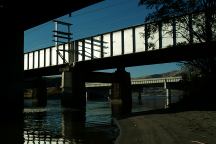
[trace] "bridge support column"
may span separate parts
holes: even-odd
[[[166,91],[165,105],[165,108],[170,108],[171,100],[171,89],[168,88],[167,83],[165,80],[164,84],[164,88]]]
[[[140,88],[139,87],[138,94],[138,101],[139,105],[142,105],[142,96],[141,98],[142,90],[144,89]]]
[[[132,100],[131,83],[130,74],[123,69],[117,69],[117,70],[114,74],[114,83],[112,83],[111,97],[112,113],[113,116],[116,117],[123,115],[127,115],[127,114],[131,113],[132,107]]]
[[[80,121],[83,120],[85,121],[86,102],[85,91],[85,82],[82,76],[84,76],[77,69],[73,69],[70,71],[66,71],[62,73],[62,93],[61,102],[63,107],[70,108],[72,109],[74,117],[74,120],[77,120],[76,119]]]
[[[36,88],[33,88],[32,98],[33,100],[33,106],[41,107],[45,107],[47,104],[47,92],[46,81],[44,79],[40,78],[36,80]]]

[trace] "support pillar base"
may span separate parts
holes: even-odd
[[[82,77],[82,76],[78,70],[74,69],[70,70],[72,71],[67,71],[63,72],[62,77],[62,92],[61,101],[62,107],[66,108],[71,110],[71,115],[73,115],[73,120],[84,121],[85,121],[86,104],[85,89],[85,83]]]
[[[130,74],[123,69],[119,69],[115,72],[114,81],[115,81],[112,85],[111,103],[112,107],[112,114],[115,118],[116,117],[127,115],[131,113],[132,109],[132,100],[131,83]]]

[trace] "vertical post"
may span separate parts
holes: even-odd
[[[62,50],[63,56],[63,64],[65,64],[65,44],[63,44],[63,52]],[[68,47],[70,44],[71,43],[68,43]]]
[[[69,65],[73,65],[73,64],[76,60],[76,53],[75,46],[75,42],[69,42],[68,45],[68,55]]]
[[[68,41],[67,41],[69,45],[71,38],[70,37],[71,31],[70,33],[71,29],[70,28],[71,24],[67,23],[69,24],[66,24],[68,29]]]
[[[124,47],[125,49],[124,42],[124,30],[121,30],[121,39],[122,51],[122,55],[124,55]]]
[[[35,55],[34,57],[35,53],[35,51],[33,51],[33,69],[36,67],[34,65],[35,61],[34,58],[35,60]]]
[[[75,61],[78,61],[79,52],[78,49],[78,41],[73,42],[75,43],[74,54],[75,52]]]
[[[110,55],[112,58],[113,54],[113,33],[111,31],[110,36]]]
[[[105,57],[104,56],[104,52],[103,41],[103,35],[100,36],[101,44],[100,42],[101,52],[101,58]]]
[[[40,51],[38,49],[38,68],[40,68]]]
[[[149,25],[145,24],[145,51],[148,51],[148,43],[149,33],[148,26]]]
[[[75,55],[74,44],[70,42],[71,38],[70,37],[71,32],[69,31],[71,31],[70,26],[70,24],[67,24],[68,32],[68,40],[67,38],[68,42],[67,40],[68,46],[68,55],[69,59],[68,62],[69,60],[69,65],[73,65],[74,62],[75,64],[75,57],[74,59]],[[63,58],[65,61],[65,44],[64,46],[63,49],[64,47],[63,53],[64,51]]]
[[[44,49],[44,68],[46,65],[46,49]]]
[[[91,59],[94,59],[94,44],[93,37],[91,37]]]
[[[171,100],[171,90],[170,89],[166,89],[166,107],[164,108],[170,108]]]
[[[49,48],[50,54],[50,67],[52,64],[52,48],[51,47]]]
[[[135,27],[133,27],[132,30],[132,35],[133,49],[133,53],[137,52],[136,51],[136,42],[135,31]]]
[[[56,64],[57,66],[59,62],[58,61],[58,54],[59,50],[58,45],[58,37],[55,37],[55,41],[56,51]],[[54,22],[55,26],[55,35],[58,35],[57,30],[58,32],[58,22],[56,21]]]
[[[165,104],[165,108],[170,108],[171,100],[171,91],[168,87],[167,85],[167,81],[165,79],[164,84],[164,88],[166,92]]]
[[[27,70],[29,70],[29,51],[27,54]]]
[[[82,60],[85,61],[85,40],[83,38],[82,43]]]

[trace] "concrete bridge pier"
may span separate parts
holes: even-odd
[[[61,103],[63,107],[71,109],[73,117],[74,117],[73,120],[84,121],[85,121],[86,104],[85,89],[85,82],[83,77],[84,77],[81,73],[81,69],[79,72],[77,69],[73,69],[69,71],[64,71],[62,74],[62,92]]]
[[[118,68],[116,72],[115,70],[114,77],[114,82],[112,83],[111,96],[112,114],[115,118],[116,117],[124,115],[130,114],[132,109],[132,97],[131,86],[131,82],[130,73],[126,72],[124,68]]]
[[[47,90],[46,81],[40,77],[41,78],[36,79],[35,83],[36,87],[34,89],[33,87],[32,97],[33,103],[32,101],[33,106],[40,107],[45,107],[47,104]]]

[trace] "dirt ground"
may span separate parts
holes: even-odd
[[[156,114],[158,113],[152,114],[143,114],[139,116],[134,116],[122,119],[117,121],[120,129],[120,133],[115,143],[118,144],[216,144],[216,111],[187,111],[183,112],[173,113]]]

